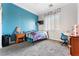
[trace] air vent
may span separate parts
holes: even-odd
[[[51,4],[50,3],[49,8],[54,6],[52,5],[54,4]]]

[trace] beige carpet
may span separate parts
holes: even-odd
[[[62,45],[58,42],[50,40],[46,40],[38,42],[33,45],[29,44],[30,43],[25,42],[18,44],[13,45],[6,47],[5,47],[1,49],[0,50],[0,56],[69,56],[69,51],[67,47],[63,46],[60,46]]]

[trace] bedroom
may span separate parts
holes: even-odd
[[[1,25],[0,26],[2,29],[1,28],[0,31],[3,30],[2,31],[2,33],[0,32],[0,36],[3,38],[1,39],[0,40],[0,48],[1,46],[0,52],[1,54],[0,55],[20,55],[21,52],[21,54],[22,55],[50,55],[48,56],[59,55],[70,56],[70,52],[69,48],[66,48],[69,46],[63,46],[61,45],[63,40],[59,39],[61,38],[61,33],[63,33],[69,35],[70,35],[72,31],[73,32],[74,25],[77,24],[78,20],[77,21],[78,16],[77,11],[78,13],[78,4],[76,3],[50,3],[52,4],[48,3],[3,3],[1,4],[0,13],[2,10],[2,13],[0,15],[2,16],[0,22]],[[27,47],[26,47],[27,43],[24,42],[29,42],[28,44],[31,43],[30,49]],[[22,50],[24,50],[24,52],[28,52],[23,54],[22,53],[23,53]],[[41,42],[40,40],[39,42],[40,38],[42,38]],[[43,51],[46,49],[47,52]],[[54,47],[54,51],[53,49],[52,47]],[[42,51],[40,49],[41,47]],[[10,52],[14,51],[13,52],[13,53]],[[13,35],[15,34],[16,36]],[[17,38],[20,37],[19,39]],[[46,39],[48,40],[43,40]],[[36,41],[38,42],[33,42]],[[3,46],[4,48],[1,47]],[[16,51],[19,50],[21,51]],[[15,53],[17,52],[18,54]],[[8,50],[9,48],[9,52]],[[56,52],[55,50],[56,48]],[[23,47],[25,48],[22,48]],[[25,49],[26,48],[26,51]],[[42,53],[43,52],[45,53]],[[8,53],[10,54],[7,54]]]

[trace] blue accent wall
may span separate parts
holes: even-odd
[[[30,12],[15,5],[10,3],[3,3],[2,6],[2,33],[5,34],[12,34],[16,26],[20,27],[23,31],[30,31],[34,30],[37,31],[38,29],[37,20],[38,22],[38,16]]]

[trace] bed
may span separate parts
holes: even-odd
[[[48,38],[48,36],[47,32],[43,31],[39,31],[35,32],[32,32],[28,33],[28,37],[27,41],[29,42],[33,42],[43,40]]]

